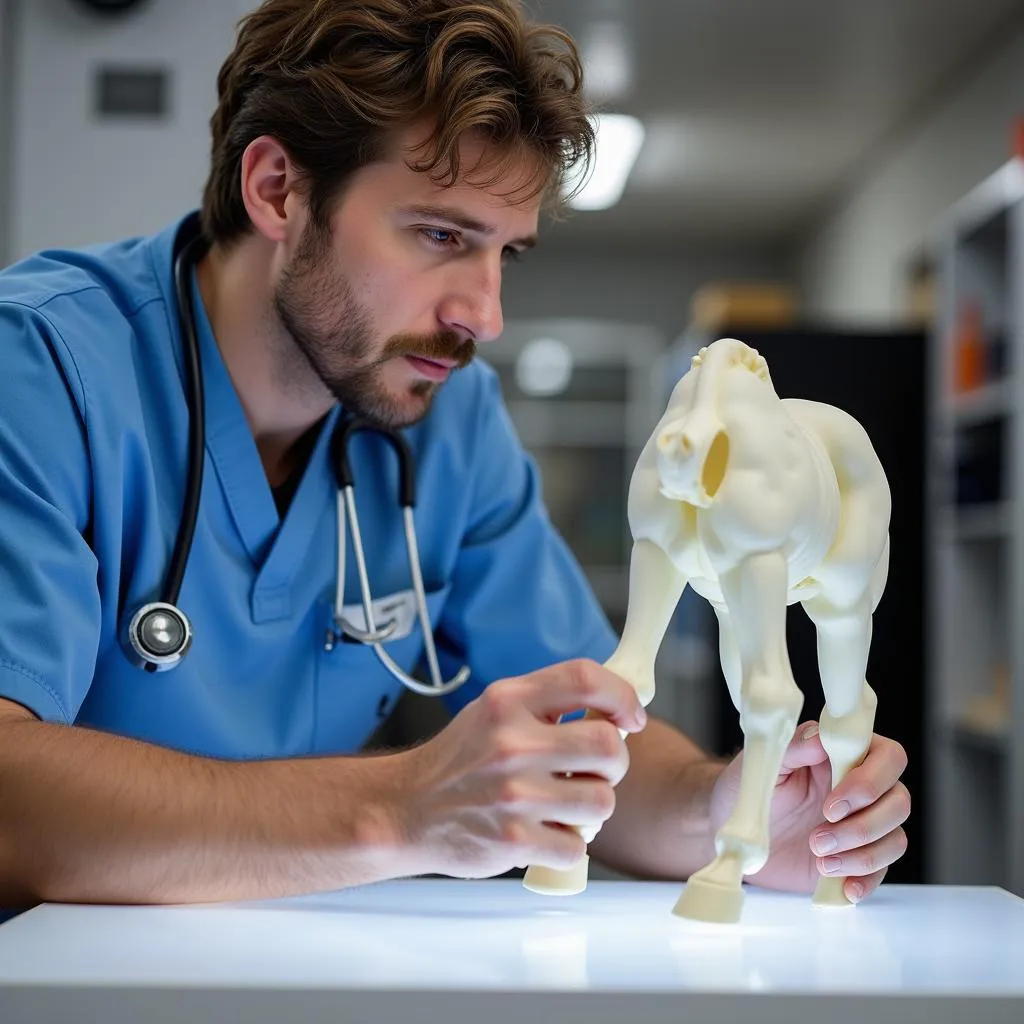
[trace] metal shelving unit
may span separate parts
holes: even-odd
[[[930,244],[939,272],[941,306],[938,314],[931,391],[932,444],[929,495],[929,543],[932,590],[928,682],[929,704],[932,882],[997,884],[1024,896],[1024,516],[1020,513],[1024,492],[1024,162],[1012,160],[957,203],[934,231]],[[967,303],[979,309],[989,362],[982,383],[968,391],[956,389],[958,329]]]

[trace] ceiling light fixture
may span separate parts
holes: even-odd
[[[600,114],[593,117],[597,139],[591,172],[585,183],[569,201],[571,207],[578,210],[597,210],[610,208],[618,202],[641,148],[645,133],[643,124],[635,117],[618,114]],[[581,171],[569,176],[566,187],[571,191],[580,183]]]

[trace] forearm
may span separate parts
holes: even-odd
[[[38,901],[154,903],[259,898],[359,884],[413,872],[409,851],[402,849],[385,810],[390,758],[333,758],[254,762],[223,762],[191,756],[96,731],[25,720],[0,722],[0,905],[28,895]]]
[[[684,879],[714,858],[714,839],[709,820],[710,792],[726,762],[709,758],[696,744],[668,725],[653,718],[642,732],[629,737],[630,768],[616,790],[616,809],[591,845],[591,853],[611,868],[631,875],[670,879]]]

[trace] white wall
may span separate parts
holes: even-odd
[[[809,310],[830,319],[887,322],[899,318],[903,311],[905,262],[946,208],[1009,158],[1013,118],[1024,116],[1024,23],[1020,24],[973,73],[967,75],[879,158],[801,245],[797,272]]]
[[[626,248],[614,243],[570,248],[553,243],[547,248],[543,243],[525,256],[521,265],[511,265],[505,274],[503,295],[506,318],[540,318],[562,316],[591,317],[650,324],[660,330],[668,343],[674,340],[688,324],[690,299],[695,289],[706,282],[720,280],[786,280],[789,262],[770,250],[749,246],[714,247],[690,244],[676,248]]]
[[[9,234],[10,165],[12,160],[10,130],[10,116],[13,99],[13,85],[14,73],[12,58],[13,48],[9,20],[11,13],[10,0],[0,0],[0,268],[4,265],[8,250]]]
[[[248,0],[153,0],[125,18],[104,18],[85,14],[68,0],[20,0],[15,21],[16,73],[9,256],[15,258],[45,246],[86,244],[157,229],[198,204],[208,161],[208,120],[214,108],[216,71],[231,48],[235,23],[254,3]],[[169,119],[160,122],[98,121],[92,113],[94,70],[103,63],[137,66],[167,66],[172,72]]]

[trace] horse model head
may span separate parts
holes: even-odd
[[[775,398],[766,362],[757,351],[734,339],[720,339],[693,356],[690,369],[676,386],[656,438],[658,473],[661,493],[668,498],[704,508],[711,505],[722,484],[729,466],[732,442],[724,408],[729,400],[750,391],[750,385],[755,384],[752,395],[763,391],[762,383],[767,383],[770,394]]]

